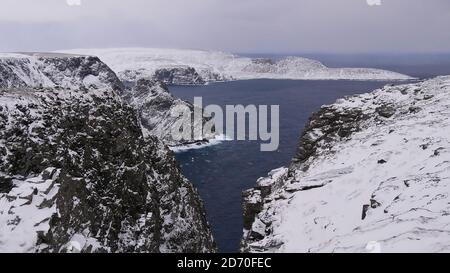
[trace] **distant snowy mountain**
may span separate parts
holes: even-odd
[[[245,192],[243,205],[245,224],[242,251],[259,252],[450,252],[450,76],[436,78],[425,82],[398,86],[387,86],[372,93],[341,99],[332,105],[325,106],[311,118],[301,138],[298,151],[291,166],[272,171],[267,178],[260,179],[255,188]]]
[[[258,79],[262,78],[273,79],[302,79],[309,80],[330,79],[335,80],[339,79],[360,80],[403,80],[412,79],[409,76],[394,72],[384,70],[365,68],[329,68],[317,61],[299,57],[290,57],[277,61],[266,59],[253,59],[222,52],[194,50],[168,49],[142,48],[122,48],[118,49],[79,49],[60,51],[67,53],[81,54],[98,56],[114,70],[122,80],[134,81],[139,78],[146,77],[163,81],[168,84],[202,84],[210,82],[247,79]]]

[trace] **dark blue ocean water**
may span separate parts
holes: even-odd
[[[335,81],[261,80],[250,80],[212,84],[205,86],[174,86],[170,87],[171,92],[176,96],[192,102],[194,96],[202,96],[204,104],[233,105],[240,104],[247,105],[251,104],[262,105],[280,105],[280,146],[277,152],[260,152],[260,143],[247,141],[232,141],[198,150],[192,150],[184,153],[176,154],[184,175],[196,185],[205,204],[210,224],[221,252],[236,252],[239,247],[239,243],[242,233],[241,192],[254,186],[257,179],[266,175],[270,170],[287,165],[295,153],[300,134],[312,112],[317,111],[322,105],[333,103],[337,99],[347,95],[351,95],[368,92],[383,86],[389,82]],[[343,66],[356,67],[360,66],[385,68],[425,78],[441,74],[450,74],[450,60],[447,64],[442,58],[430,59],[417,59],[415,63],[409,59],[399,59],[397,64],[389,58],[382,60],[378,58],[374,60],[360,58],[353,63],[345,58],[330,57],[322,59],[312,56],[332,66]]]

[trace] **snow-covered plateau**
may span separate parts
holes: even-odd
[[[0,252],[214,252],[216,248],[206,217],[202,202],[195,188],[181,173],[171,151],[157,137],[143,134],[141,114],[123,99],[124,93],[134,92],[125,88],[112,70],[96,57],[47,54],[0,54]]]
[[[120,79],[126,81],[135,81],[139,78],[145,77],[163,81],[167,84],[204,84],[209,82],[252,79],[291,79],[314,80],[408,80],[413,78],[406,75],[385,70],[365,68],[329,68],[317,61],[300,57],[289,57],[276,61],[269,59],[253,59],[222,52],[180,49],[134,48],[117,48],[115,49],[81,49],[65,50],[60,52],[97,56],[117,73]]]
[[[323,107],[312,116],[300,140],[299,147],[291,166],[272,171],[268,177],[259,179],[256,187],[243,193],[243,205],[245,224],[241,251],[248,252],[450,252],[450,75],[418,83],[395,86],[387,86],[371,93],[339,99],[335,104]]]

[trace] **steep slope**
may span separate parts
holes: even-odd
[[[95,58],[80,56],[40,56],[37,61],[39,69],[25,73],[10,73],[20,63],[28,64],[36,61],[35,56],[3,60],[2,82],[9,83],[0,92],[0,252],[215,252],[215,246],[198,193],[180,172],[171,152],[156,138],[143,136],[136,111],[122,100],[118,93],[123,91],[121,85],[116,89],[117,79],[108,67]],[[42,67],[40,63],[56,63],[67,68],[45,73],[47,66]],[[85,79],[97,84],[86,86]],[[75,71],[89,71],[89,75],[84,75]],[[66,86],[70,89],[55,86]]]
[[[312,117],[303,134],[296,157],[289,168],[281,168],[270,173],[269,177],[260,179],[256,188],[244,192],[244,211],[245,227],[241,250],[253,252],[362,252],[371,251],[394,252],[450,252],[450,77],[440,77],[421,83],[385,87],[372,93],[338,100],[334,105],[325,106]]]
[[[71,53],[93,55],[98,56],[114,70],[122,80],[134,81],[138,78],[146,77],[163,81],[168,84],[204,84],[209,82],[248,79],[292,79],[315,80],[322,79],[379,80],[402,80],[411,79],[410,77],[402,74],[384,70],[363,68],[329,68],[317,61],[299,57],[290,57],[277,61],[269,59],[253,59],[220,52],[195,50],[140,48],[122,48],[118,49],[78,49],[61,51]]]
[[[174,117],[171,113],[177,109],[189,109],[191,113],[191,117],[193,128],[199,128],[210,119],[204,118],[198,121],[194,119],[194,105],[185,101],[176,98],[170,93],[165,85],[161,82],[140,78],[130,88],[126,88],[123,97],[127,101],[137,110],[140,115],[141,123],[145,134],[155,136],[162,140],[165,144],[172,147],[191,144],[195,146],[209,141],[215,139],[216,135],[214,132],[210,133],[203,132],[203,139],[199,141],[194,139],[193,130],[188,139],[184,139],[181,133],[175,136],[172,128],[182,117]]]

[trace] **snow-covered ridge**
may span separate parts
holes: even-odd
[[[245,227],[241,250],[255,252],[446,252],[450,250],[450,75],[419,83],[395,86],[388,86],[370,93],[338,100],[334,105],[325,106],[317,113],[313,115],[301,138],[298,151],[291,166],[272,171],[267,178],[259,179],[256,187],[244,193],[244,211]]]
[[[398,73],[384,70],[365,68],[329,68],[317,61],[299,57],[288,57],[279,61],[275,61],[268,59],[253,59],[222,52],[213,51],[145,48],[118,48],[116,49],[78,49],[59,51],[67,53],[92,55],[97,56],[114,70],[122,80],[129,80],[134,81],[138,78],[148,77],[164,81],[169,84],[202,84],[217,81],[252,79],[300,79],[309,80],[330,79],[335,80],[339,79],[362,80],[408,80],[412,77]]]
[[[120,81],[109,67],[98,59],[98,57],[67,54],[49,53],[0,53],[0,88],[39,87],[74,89],[112,89],[120,91],[124,88]]]

